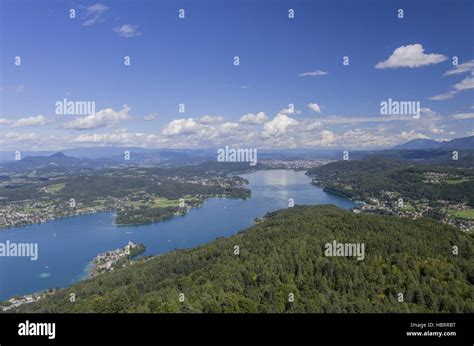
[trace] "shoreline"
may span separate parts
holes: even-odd
[[[80,276],[79,280],[74,281],[74,283],[81,281],[86,280],[89,278],[87,270],[87,266],[89,262],[88,262],[84,264],[83,271],[83,275]],[[206,202],[209,198],[224,199],[234,199],[225,196],[219,195],[215,196],[211,196],[207,198],[197,207],[195,208],[201,208],[205,201]],[[327,204],[325,203],[321,203],[315,202],[313,203],[307,203],[307,205],[312,205]],[[307,181],[306,182],[302,182],[302,184],[307,184],[311,186],[311,179],[307,179]],[[288,170],[284,170],[287,171],[301,173],[301,169],[300,171],[296,171],[292,169]],[[325,192],[327,195],[335,197],[341,197],[331,194],[332,193],[327,193]],[[351,210],[353,207],[348,208],[344,207],[339,207],[347,210]],[[163,220],[156,222],[150,224],[152,224],[156,224],[163,221],[170,221],[168,220]],[[250,221],[251,224],[255,223],[255,221],[253,217]],[[237,233],[243,229],[247,228],[245,226],[244,228],[236,230],[235,233]],[[102,212],[100,211],[93,213],[87,213],[90,214],[97,214]],[[284,208],[278,208],[273,211],[277,211],[276,210],[286,209],[286,207]],[[104,213],[113,213],[113,211],[104,211]],[[132,226],[143,226],[144,224],[140,224],[142,225],[129,225]],[[314,187],[322,190],[322,188],[316,186],[312,186]],[[159,255],[150,255],[153,257],[161,255],[162,254],[157,254]],[[263,213],[265,214],[259,215],[259,217],[263,217],[266,213]],[[120,225],[115,225],[115,224],[112,220],[112,222],[115,226],[120,227]],[[201,245],[205,244],[209,241],[207,241],[199,245]],[[253,194],[250,196],[250,200],[251,199]],[[184,216],[187,214],[184,214],[180,216]],[[122,225],[126,228],[128,226]],[[81,215],[74,215],[77,216],[83,216]],[[170,252],[168,251],[167,251],[163,253],[165,253]],[[251,225],[247,226],[251,228]],[[170,250],[170,251],[174,251],[174,249]],[[244,199],[249,199],[248,197]],[[149,225],[148,223],[144,225]],[[66,287],[70,285],[69,283]],[[251,184],[247,184],[247,186],[249,185]],[[348,200],[349,202],[349,199],[345,199]],[[191,209],[190,207],[188,210]],[[89,269],[91,269],[90,266]],[[279,170],[281,169],[276,169]]]
[[[171,215],[152,221],[148,222],[125,224],[115,222],[117,215],[118,211],[115,209],[108,209],[91,211],[81,212],[71,215],[54,217],[41,222],[26,223],[22,224],[0,227],[0,233],[4,230],[30,226],[36,225],[40,225],[44,224],[58,220],[80,216],[86,215],[106,212],[110,212],[115,214],[115,218],[113,224],[119,227],[124,226],[137,226],[157,223],[174,217],[186,215],[187,211],[194,208],[200,208],[208,198],[214,198],[244,199],[251,197],[251,190],[248,189],[250,192],[249,196],[243,197],[236,197],[229,195],[213,195],[207,196],[195,206],[187,206],[185,212],[178,214]],[[161,209],[166,209],[164,208],[158,208]]]

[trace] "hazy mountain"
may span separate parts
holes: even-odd
[[[55,168],[70,168],[74,167],[91,168],[95,168],[99,166],[99,164],[93,160],[82,159],[68,156],[61,152],[46,156],[27,156],[20,160],[6,162],[0,165],[0,168],[3,170],[20,172],[34,169]]]
[[[393,147],[393,149],[402,149],[406,150],[421,149],[435,149],[440,147],[441,143],[437,141],[429,139],[415,139],[406,143]]]
[[[470,137],[458,138],[448,141],[441,142],[430,139],[415,139],[403,144],[393,147],[393,149],[411,150],[422,149],[465,149],[474,150],[474,136],[468,136]]]
[[[74,148],[62,150],[62,153],[67,156],[82,159],[93,160],[102,165],[128,164],[161,165],[167,166],[196,164],[217,159],[217,148],[187,149],[152,149],[133,147],[88,147],[86,148]],[[258,159],[276,159],[285,160],[304,159],[327,158],[336,158],[340,155],[342,151],[333,149],[329,150],[315,149],[258,149]],[[43,162],[47,156],[51,156],[55,152],[43,151],[21,151],[22,157],[39,157],[38,162]],[[11,151],[4,151],[0,153],[0,162],[14,162],[15,152]],[[130,152],[129,160],[125,161],[124,158],[125,152]],[[34,158],[26,160],[34,163]]]
[[[447,142],[442,142],[440,148],[445,149],[453,149],[462,150],[460,149],[474,150],[474,136],[468,136],[470,137],[458,138],[457,138]]]
[[[217,148],[187,149],[153,149],[134,147],[94,147],[65,149],[60,154],[49,151],[22,151],[21,154],[24,159],[20,161],[15,161],[15,151],[0,151],[0,167],[7,167],[6,163],[25,168],[35,168],[35,165],[66,166],[73,166],[77,165],[91,167],[114,165],[149,165],[172,166],[198,164],[207,161],[216,160]],[[351,159],[358,159],[373,155],[411,160],[430,160],[435,158],[437,163],[442,156],[442,161],[451,160],[452,150],[460,150],[467,151],[474,150],[474,136],[442,142],[429,139],[416,139],[389,149],[373,150],[355,150],[350,152]],[[340,159],[343,149],[314,149],[300,148],[298,149],[266,149],[258,150],[258,159],[273,159],[288,160],[325,158]],[[130,160],[124,160],[125,152],[130,152]],[[464,155],[472,156],[468,151]]]

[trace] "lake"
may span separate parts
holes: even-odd
[[[88,264],[99,253],[124,247],[130,239],[133,243],[143,243],[146,247],[145,255],[156,255],[168,252],[178,248],[188,248],[206,243],[219,237],[231,235],[254,224],[254,218],[263,216],[268,212],[288,207],[288,201],[291,197],[296,204],[331,204],[344,208],[352,208],[355,204],[347,199],[326,193],[320,188],[309,184],[311,180],[302,170],[298,172],[287,170],[269,170],[239,175],[247,179],[253,195],[248,200],[220,198],[209,198],[201,207],[189,210],[187,214],[153,224],[134,226],[114,226],[114,213],[99,213],[60,219],[45,223],[0,230],[0,242],[31,243],[38,243],[38,261],[32,261],[28,258],[0,257],[0,300],[5,300],[14,295],[23,295],[55,287],[64,287],[87,277]]]

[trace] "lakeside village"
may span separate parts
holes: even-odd
[[[154,206],[157,199],[164,200],[154,195],[143,193],[139,195],[136,193],[124,197],[118,198],[108,196],[91,202],[86,205],[77,201],[72,208],[70,201],[59,198],[55,198],[55,194],[61,191],[64,187],[64,183],[58,183],[39,188],[39,191],[52,195],[37,199],[26,199],[2,204],[0,199],[0,229],[4,228],[43,223],[61,218],[108,211],[120,211],[137,205],[138,202],[145,206]],[[222,177],[218,176],[210,177],[193,176],[189,177],[173,176],[167,179],[182,183],[197,184],[207,186],[219,186],[225,188],[236,186],[242,186],[246,184],[246,180],[239,177]],[[183,208],[195,207],[199,204],[195,200],[203,200],[202,196],[192,196],[190,195],[183,198]],[[28,182],[21,179],[9,182],[10,185],[21,185]],[[0,182],[0,187],[5,186],[6,182]],[[179,201],[170,201],[171,202],[178,206]],[[160,185],[166,182],[157,181],[156,184]]]
[[[136,244],[130,241],[129,241],[127,245],[123,248],[105,252],[97,255],[91,262],[89,277],[94,277],[103,273],[109,272],[119,267],[123,267],[134,264],[131,260],[145,251],[145,244]],[[0,312],[6,312],[25,304],[36,302],[55,293],[57,289],[53,288],[46,291],[38,292],[22,296],[16,296],[4,301],[0,301]]]
[[[294,160],[272,159],[265,159],[261,160],[262,165],[267,169],[281,169],[299,171],[303,170],[307,170],[311,168],[320,167],[329,163],[337,161],[336,160],[328,159],[320,158],[322,159],[304,159]]]
[[[396,215],[402,217],[408,217],[412,219],[416,219],[422,217],[426,217],[434,219],[440,222],[454,226],[465,232],[474,232],[474,210],[466,203],[456,203],[452,201],[436,200],[436,207],[426,199],[415,200],[411,198],[404,198],[399,193],[391,191],[381,191],[379,197],[371,197],[361,200],[356,201],[357,205],[353,210],[354,213],[370,213],[390,215]],[[424,183],[437,184],[445,182],[448,176],[442,173],[428,172],[424,174]],[[312,184],[324,187],[324,183],[314,178]],[[455,182],[465,181],[461,180]]]
[[[61,218],[75,216],[104,211],[111,211],[125,203],[119,199],[111,197],[107,199],[107,207],[103,205],[99,205],[87,207],[79,203],[75,207],[71,207],[69,203],[65,201],[39,200],[28,200],[12,202],[4,205],[0,210],[0,228],[4,228],[43,223]]]
[[[366,201],[357,201],[358,207],[352,210],[356,213],[362,213],[360,212],[393,215],[415,219],[422,217],[430,217],[447,224],[455,226],[465,232],[470,232],[474,231],[474,220],[459,216],[464,212],[469,213],[471,208],[465,204],[454,204],[448,201],[436,201],[443,206],[442,209],[447,211],[445,215],[440,215],[437,208],[430,207],[427,200],[419,200],[405,204],[404,202],[400,203],[399,199],[394,199],[387,196],[393,196],[393,192],[385,191],[387,198],[380,199],[376,198],[371,198]]]
[[[141,254],[145,251],[145,245],[141,244],[134,244],[133,242],[129,241],[127,245],[123,248],[105,252],[98,255],[93,259],[92,263],[92,267],[90,271],[90,277],[94,277],[98,275],[103,273],[112,271],[116,268],[125,266],[134,263],[130,261],[130,260]]]

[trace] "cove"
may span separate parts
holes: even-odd
[[[352,208],[355,204],[347,199],[326,193],[320,188],[310,184],[311,180],[304,171],[278,170],[268,170],[238,175],[248,179],[252,197],[247,199],[209,198],[201,207],[189,210],[187,214],[153,224],[134,226],[117,226],[113,223],[115,215],[111,213],[99,213],[60,219],[42,224],[25,226],[0,230],[0,243],[12,242],[17,243],[38,243],[38,259],[32,262],[29,257],[0,257],[0,300],[4,300],[16,295],[22,295],[57,287],[64,287],[87,277],[90,261],[99,253],[125,246],[129,240],[135,243],[143,243],[146,247],[145,255],[158,255],[180,248],[188,248],[209,242],[219,237],[229,236],[253,225],[255,218],[264,216],[268,212],[288,207],[288,199],[294,199],[294,204],[332,204],[342,208]]]

